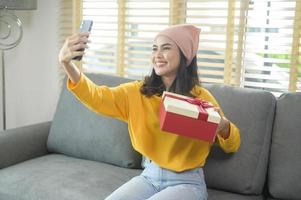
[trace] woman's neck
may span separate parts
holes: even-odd
[[[167,77],[165,76],[160,77],[162,78],[162,81],[165,86],[166,90],[167,91],[168,91],[176,77],[177,76],[171,76]]]

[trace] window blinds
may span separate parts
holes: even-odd
[[[291,68],[292,70],[291,61],[298,58],[298,52],[295,53],[294,57],[292,57],[292,51],[294,36],[295,38],[295,42],[300,39],[300,27],[294,28],[295,18],[295,14],[300,14],[300,11],[295,13],[296,1],[292,0],[254,0],[249,8],[246,37],[244,64],[243,80],[242,87],[258,88],[271,91],[278,96],[280,94],[288,90],[289,86],[290,77],[295,75],[290,73]],[[296,86],[296,80],[295,83],[290,83]]]
[[[157,32],[173,24],[186,23],[193,24],[202,29],[200,39],[198,57],[199,74],[202,82],[231,84],[242,87],[258,88],[270,91],[277,95],[287,91],[301,91],[300,42],[300,17],[301,11],[300,6],[301,2],[293,0],[168,0],[82,0],[82,19],[92,19],[94,23],[89,46],[83,61],[83,66],[86,71],[98,71],[105,73],[117,74],[131,78],[140,79],[151,71],[150,59],[152,42]],[[70,28],[70,7],[75,7],[66,0],[61,0],[62,19],[60,24],[62,29]],[[71,2],[80,2],[80,0],[74,0]]]
[[[58,44],[60,49],[63,45],[67,37],[71,35],[79,26],[81,14],[80,15],[81,9],[81,2],[76,0],[71,1],[69,0],[59,0],[58,17],[59,21],[58,26],[58,37],[59,39]],[[59,71],[58,69],[59,77],[59,84],[62,86],[65,75],[65,73],[61,67],[59,65]]]
[[[238,46],[239,22],[245,20],[245,18],[240,19],[240,4],[233,0],[205,0],[201,1],[193,0],[187,0],[187,11],[186,22],[198,26],[201,30],[198,57],[199,76],[203,82],[235,84],[235,73],[236,69],[235,65],[235,58],[242,55],[237,53]]]
[[[67,1],[61,0],[59,4],[58,17],[59,15],[59,26],[58,30],[59,42],[60,47],[64,42],[66,38],[66,37],[72,34],[72,29],[73,21],[72,23],[73,18],[72,11],[72,1]]]
[[[296,91],[301,92],[301,54],[300,50],[301,46],[300,44],[301,40],[301,13],[301,1],[296,1],[295,12],[294,25],[294,29],[293,40],[291,57],[292,57],[291,61],[290,76],[290,80],[289,91]]]
[[[104,73],[115,74],[117,70],[118,56],[118,24],[118,0],[83,0],[83,19],[93,20],[93,27],[90,36],[91,43],[88,44],[89,48],[86,52],[86,54],[83,59],[83,69],[90,71],[100,71]]]
[[[125,41],[124,46],[124,75],[128,77],[136,78],[140,78],[148,74],[150,74],[151,70],[151,61],[150,63],[152,48],[153,40],[157,33],[167,27],[169,23],[169,5],[170,5],[168,0],[156,0],[148,1],[134,0],[130,0],[126,2],[125,7],[126,12],[125,17]]]

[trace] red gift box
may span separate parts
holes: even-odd
[[[216,130],[221,119],[220,115],[214,110],[214,106],[209,102],[169,92],[164,92],[162,97],[162,101],[160,107],[160,126],[161,130],[177,134],[194,138],[210,142],[210,143],[214,142],[216,135]]]

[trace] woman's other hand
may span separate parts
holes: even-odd
[[[225,139],[227,139],[229,137],[230,133],[230,121],[225,117],[223,115],[220,109],[221,108],[215,107],[214,109],[220,114],[221,118],[221,120],[217,128],[216,133],[220,135]]]

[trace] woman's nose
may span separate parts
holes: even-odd
[[[154,52],[154,57],[159,57],[159,58],[163,56],[162,51],[158,50]]]

